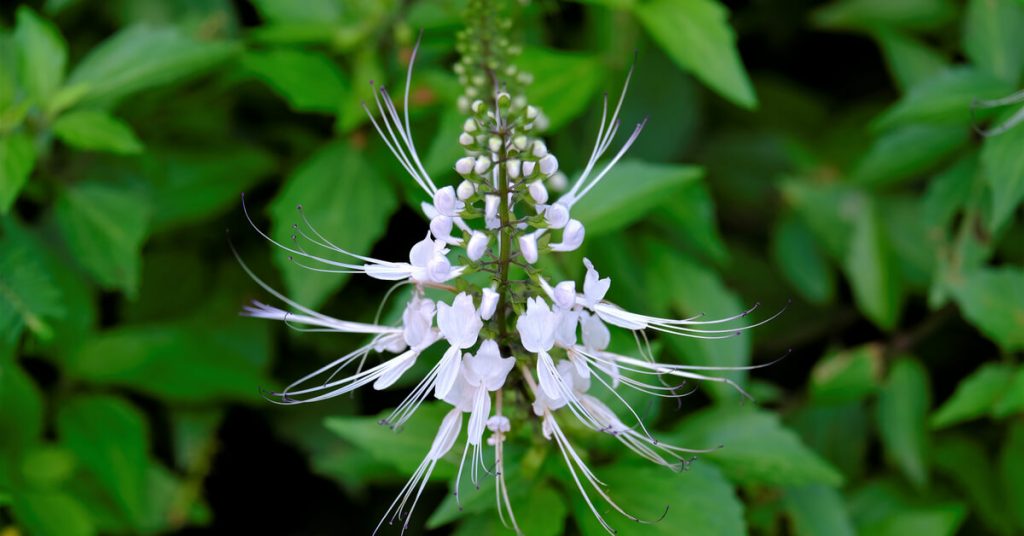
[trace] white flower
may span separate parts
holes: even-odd
[[[434,208],[442,215],[450,217],[457,217],[464,207],[464,203],[458,199],[454,187],[450,186],[446,186],[437,190],[434,194],[433,199]]]
[[[500,300],[500,295],[492,288],[488,287],[484,287],[481,292],[481,301],[479,309],[479,313],[482,320],[490,320],[496,311],[497,306]]]
[[[453,226],[453,219],[450,217],[442,215],[438,215],[431,220],[429,225],[431,232],[437,239],[447,243],[456,243],[459,241],[452,238],[451,233]]]
[[[585,229],[582,223],[572,218],[565,227],[563,231],[563,237],[561,242],[551,245],[551,250],[559,252],[573,251],[579,248],[583,243],[585,235]]]
[[[580,318],[580,323],[582,331],[582,337],[585,347],[590,350],[602,351],[606,349],[610,343],[610,333],[606,325],[602,322],[598,316],[583,312]]]
[[[461,349],[469,348],[475,344],[483,324],[469,294],[462,292],[454,298],[451,305],[441,302],[437,302],[437,325],[446,341],[452,346]]]
[[[557,312],[558,318],[558,323],[555,336],[557,345],[564,348],[570,348],[576,345],[577,341],[576,333],[580,318],[580,312],[572,309],[561,309]]]
[[[566,226],[570,218],[569,209],[564,204],[556,203],[546,207],[544,213],[545,219],[549,226],[554,229],[560,229]]]
[[[563,309],[570,309],[574,307],[576,303],[576,282],[570,280],[558,283],[554,288],[553,299],[556,305]]]
[[[519,248],[525,261],[531,264],[536,263],[539,257],[536,234],[531,233],[519,237]]]
[[[479,260],[483,255],[486,250],[490,237],[486,234],[480,231],[473,231],[467,246],[466,251],[468,258],[473,261]]]
[[[527,311],[518,317],[516,327],[520,335],[521,344],[528,351],[534,353],[550,351],[554,344],[555,330],[557,326],[557,316],[542,298],[530,298],[527,302]]]
[[[475,387],[483,387],[490,392],[501,388],[508,374],[515,365],[515,359],[508,357],[502,357],[496,342],[489,339],[482,342],[475,355],[466,354],[463,364],[465,377],[469,385]]]
[[[433,343],[438,339],[432,327],[435,310],[435,305],[432,300],[423,298],[412,298],[403,313],[403,335],[405,343],[411,348],[422,348]]]
[[[584,258],[583,262],[587,270],[584,281],[584,297],[586,305],[592,308],[603,299],[610,287],[611,282],[610,278],[601,279],[598,273],[589,259]]]

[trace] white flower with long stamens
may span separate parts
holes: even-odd
[[[563,280],[552,286],[542,269],[553,265],[541,256],[583,248],[587,229],[572,215],[574,205],[600,183],[636,140],[647,120],[643,120],[607,162],[602,159],[615,141],[632,68],[613,111],[606,95],[595,145],[578,179],[569,185],[556,157],[536,132],[546,120],[543,112],[528,104],[523,92],[524,77],[502,78],[508,69],[479,70],[481,66],[513,56],[482,58],[479,48],[467,47],[457,70],[466,91],[458,100],[467,115],[458,141],[467,152],[450,166],[448,182],[436,181],[427,172],[413,142],[409,114],[409,92],[419,42],[410,57],[401,112],[383,86],[373,88],[376,115],[369,111],[372,127],[422,192],[419,202],[429,230],[410,249],[407,262],[392,262],[358,254],[334,244],[309,223],[300,206],[291,244],[274,241],[254,224],[242,199],[246,217],[262,236],[287,252],[291,262],[317,272],[364,275],[410,287],[411,295],[396,325],[347,321],[324,315],[287,298],[255,276],[243,262],[243,270],[288,309],[253,301],[241,313],[249,317],[278,321],[295,330],[358,335],[366,339],[355,349],[266,397],[278,404],[293,404],[326,400],[368,386],[378,390],[392,388],[442,338],[448,346],[441,357],[423,365],[425,373],[382,423],[398,431],[432,397],[452,407],[440,424],[432,446],[379,524],[401,520],[404,529],[435,467],[458,442],[465,412],[469,416],[455,484],[456,498],[467,458],[471,481],[478,485],[484,474],[494,475],[499,517],[519,533],[505,478],[505,443],[531,428],[513,420],[531,413],[540,419],[542,435],[556,445],[585,501],[604,528],[614,532],[594,494],[627,519],[641,522],[616,504],[570,442],[567,431],[582,430],[613,436],[631,451],[659,465],[679,470],[696,451],[659,442],[620,391],[630,389],[658,399],[677,399],[691,393],[682,389],[687,381],[724,382],[746,395],[741,385],[714,373],[751,370],[767,365],[740,367],[696,366],[659,362],[652,353],[648,333],[708,339],[728,338],[775,318],[749,324],[744,319],[758,306],[723,319],[669,319],[628,311],[607,300],[612,283],[585,257],[583,281]],[[611,351],[611,328],[629,329],[637,342],[637,357]],[[477,21],[470,34],[500,43],[504,30]],[[583,426],[561,428],[558,419],[572,417]],[[483,0],[470,0],[470,12],[488,9]],[[484,462],[485,448],[494,450],[493,471]],[[532,402],[521,397],[523,382],[531,389]],[[552,202],[548,191],[565,192]]]

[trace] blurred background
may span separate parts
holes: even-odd
[[[783,0],[597,0],[577,3],[531,0],[511,7],[525,48],[518,64],[535,76],[527,96],[549,116],[548,143],[571,178],[591,153],[604,91],[616,96],[636,52],[636,71],[622,117],[627,126],[649,115],[647,128],[625,160],[579,210],[589,232],[584,248],[547,268],[578,278],[584,254],[615,281],[609,298],[629,309],[662,316],[730,315],[758,302],[769,314],[789,305],[781,318],[727,341],[658,340],[661,360],[710,365],[780,362],[736,377],[757,400],[745,404],[730,390],[707,384],[682,401],[645,408],[660,436],[690,446],[725,445],[680,475],[643,464],[603,438],[581,437],[591,463],[628,511],[656,518],[669,502],[669,517],[652,526],[612,520],[625,534],[889,535],[1024,534],[1024,218],[1024,125],[1009,129],[1023,105],[974,106],[1019,91],[1024,63],[1024,3],[1020,0]],[[375,79],[398,91],[417,32],[425,32],[411,93],[412,128],[426,167],[441,184],[455,184],[460,88],[450,69],[464,2],[372,0],[48,0],[0,8],[0,535],[369,533],[429,446],[439,415],[428,408],[399,435],[376,425],[376,414],[402,400],[402,391],[364,392],[314,405],[275,407],[257,389],[278,387],[361,344],[357,337],[309,333],[237,315],[250,299],[272,300],[240,269],[228,241],[259,276],[304,304],[344,319],[371,321],[388,286],[374,281],[304,272],[249,227],[241,210],[240,193],[259,226],[286,240],[299,202],[318,230],[350,250],[399,261],[425,232],[420,193],[375,136],[360,106]],[[520,521],[531,535],[603,534],[538,432],[526,441],[520,478],[511,482]],[[447,490],[452,468],[440,470],[416,512],[408,533],[502,534],[487,487],[458,511]]]

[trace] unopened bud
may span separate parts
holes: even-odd
[[[451,236],[451,232],[453,227],[453,220],[449,216],[439,215],[431,219],[429,226],[431,232],[435,238],[446,242]]]
[[[521,169],[521,164],[520,160],[516,159],[511,159],[506,162],[506,168],[507,174],[509,179],[517,179],[520,177]]]
[[[466,176],[472,172],[475,161],[474,157],[467,156],[461,158],[457,160],[455,165],[455,169],[459,175]]]
[[[500,137],[496,136],[493,136],[488,139],[488,149],[493,153],[499,152],[502,146],[502,141]]]
[[[548,150],[545,143],[540,140],[535,141],[533,146],[532,151],[533,156],[539,159],[542,158],[548,154]]]
[[[558,283],[553,290],[553,298],[556,305],[563,309],[570,309],[575,305],[576,297],[576,282],[570,280]]]
[[[528,137],[520,134],[513,138],[513,145],[516,149],[520,151],[524,151],[528,144]]]
[[[471,261],[475,261],[481,258],[486,249],[489,242],[489,235],[486,234],[480,231],[474,231],[471,236],[466,248],[467,255]]]
[[[566,190],[568,186],[568,178],[564,173],[559,171],[553,175],[547,180],[549,184],[553,190],[561,192]]]
[[[478,127],[476,120],[472,118],[467,118],[464,124],[463,130],[466,132],[472,133],[477,131]]]
[[[545,176],[550,176],[558,170],[558,162],[556,156],[549,154],[541,158],[539,162],[538,162],[541,174]]]
[[[479,308],[479,313],[482,320],[489,320],[494,315],[500,296],[494,289],[487,287],[482,289],[481,302]]]
[[[560,243],[551,245],[552,251],[564,252],[573,251],[579,248],[583,243],[585,235],[585,229],[582,223],[577,220],[573,219],[568,222],[563,231],[562,240]]]
[[[485,195],[485,219],[496,219],[499,206],[500,202],[500,198],[495,195]]]
[[[536,167],[536,162],[528,160],[523,162],[522,171],[523,176],[526,177],[533,175]]]
[[[560,203],[554,203],[545,209],[545,219],[550,228],[559,229],[564,228],[569,221],[570,216],[568,207]]]
[[[539,110],[535,106],[529,105],[526,110],[526,117],[530,120],[534,120],[539,114]]]
[[[519,248],[525,260],[530,264],[534,264],[538,259],[538,251],[537,240],[535,234],[531,233],[519,237]]]
[[[511,96],[506,92],[502,92],[497,95],[496,101],[499,107],[503,108],[507,108],[511,103]]]
[[[460,134],[459,141],[460,145],[465,146],[463,147],[468,147],[473,145],[475,141],[474,137],[468,133],[464,132]]]
[[[528,188],[529,194],[536,204],[544,204],[548,199],[548,192],[542,181],[537,180],[531,183]],[[532,162],[526,162],[524,165],[524,174],[525,172],[526,164],[532,164]]]
[[[476,114],[482,114],[486,109],[486,105],[483,101],[478,99],[473,102],[471,106],[472,112]]]
[[[447,186],[437,190],[434,195],[433,200],[434,206],[441,215],[448,216],[456,216],[457,200],[455,191],[452,186]]]
[[[474,195],[475,191],[475,187],[473,183],[467,180],[463,180],[459,185],[456,192],[459,199],[464,201],[468,199]]]

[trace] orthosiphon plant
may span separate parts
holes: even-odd
[[[564,181],[557,160],[537,134],[545,122],[543,113],[527,101],[525,89],[531,79],[511,62],[520,50],[509,42],[510,19],[497,16],[488,1],[472,0],[468,8],[468,26],[459,37],[460,60],[454,68],[465,89],[458,106],[467,115],[459,141],[467,155],[454,162],[454,171],[461,179],[457,186],[438,184],[426,171],[415,148],[409,117],[409,88],[418,45],[410,58],[401,112],[384,87],[374,89],[376,115],[366,108],[376,132],[430,201],[421,203],[430,228],[410,250],[408,262],[385,261],[357,254],[331,242],[303,216],[291,244],[273,243],[289,252],[293,261],[318,272],[357,274],[410,285],[413,290],[398,325],[381,325],[338,320],[302,306],[262,282],[243,264],[248,274],[292,311],[254,302],[242,314],[314,330],[373,335],[369,343],[267,396],[281,405],[322,401],[368,386],[379,391],[390,387],[415,364],[426,349],[439,344],[447,349],[382,424],[398,429],[412,417],[423,402],[433,397],[451,406],[423,460],[377,526],[401,520],[404,528],[437,463],[462,441],[455,487],[456,498],[464,472],[477,485],[486,473],[496,479],[496,498],[502,522],[519,533],[505,478],[503,445],[513,427],[527,426],[527,422],[512,422],[509,415],[536,416],[544,439],[554,442],[586,503],[605,529],[614,532],[598,505],[602,502],[632,521],[647,523],[619,507],[571,442],[560,420],[575,419],[584,427],[613,436],[636,454],[675,471],[685,468],[691,454],[707,451],[666,444],[656,439],[619,391],[630,388],[663,399],[686,395],[679,389],[686,380],[724,381],[746,395],[732,380],[708,375],[713,370],[744,370],[756,367],[706,367],[656,362],[646,332],[709,339],[727,338],[771,319],[747,326],[732,325],[754,309],[720,320],[659,318],[628,311],[604,299],[612,283],[586,258],[582,289],[573,281],[552,281],[536,266],[541,255],[573,251],[583,245],[585,225],[572,217],[574,205],[602,181],[639,136],[647,119],[640,121],[608,161],[602,161],[615,142],[631,70],[613,109],[606,94],[594,147],[580,176],[555,199],[545,183]],[[610,326],[635,333],[639,358],[610,352]],[[605,389],[627,418],[591,393]],[[372,353],[389,356],[372,365],[365,364]],[[426,291],[445,293],[447,298],[431,299]]]

